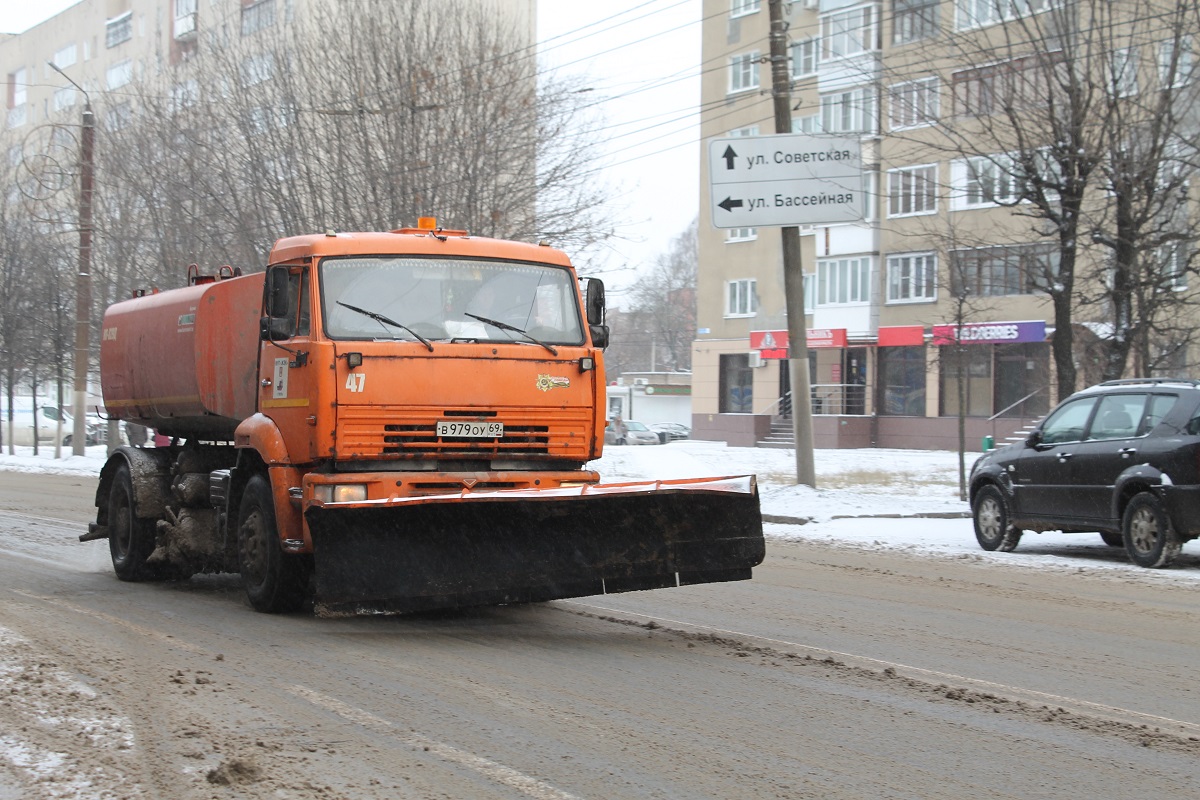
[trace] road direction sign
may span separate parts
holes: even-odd
[[[781,134],[768,136],[720,138],[710,141],[709,162],[711,213],[714,227],[734,228],[851,222],[863,219],[864,198],[860,143],[857,136]]]

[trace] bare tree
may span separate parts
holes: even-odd
[[[633,310],[640,318],[646,332],[650,338],[652,365],[670,371],[688,371],[691,367],[691,347],[696,334],[696,302],[695,298],[698,255],[698,220],[693,220],[683,232],[672,240],[666,252],[660,255],[647,273],[634,284],[631,294]]]
[[[1079,316],[1108,322],[1114,335],[1104,342],[1105,376],[1121,375],[1133,333],[1153,327],[1149,320],[1138,323],[1133,308],[1153,255],[1171,241],[1194,241],[1194,232],[1154,233],[1168,219],[1180,222],[1179,184],[1163,173],[1184,160],[1170,154],[1194,134],[1195,122],[1180,112],[1193,89],[1182,77],[1186,37],[1195,23],[1189,5],[1165,0],[1118,4],[1107,0],[1062,0],[1058,2],[973,4],[955,18],[958,31],[930,40],[937,49],[924,63],[936,65],[951,88],[934,136],[913,135],[913,144],[937,149],[964,167],[966,186],[951,186],[952,191],[977,193],[976,200],[1011,208],[1011,232],[1031,243],[1051,243],[1055,257],[1031,262],[1030,282],[1051,301],[1054,328],[1052,349],[1060,398],[1076,389],[1077,367],[1074,337]],[[1096,246],[1109,248],[1113,257],[1101,259]],[[961,14],[979,14],[978,26]],[[1163,71],[1160,53],[1172,54]],[[1179,170],[1180,181],[1190,170]]]

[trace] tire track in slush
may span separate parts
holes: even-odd
[[[570,613],[629,624],[649,625],[664,631],[689,636],[697,632],[710,636],[730,637],[742,642],[765,642],[770,648],[785,647],[797,652],[826,659],[843,659],[845,663],[875,672],[901,676],[933,687],[937,684],[1003,694],[1015,700],[1033,703],[1052,703],[1056,706],[1071,708],[1082,715],[1089,715],[1105,721],[1137,727],[1151,725],[1177,728],[1179,736],[1194,744],[1200,736],[1200,724],[1065,696],[870,657],[823,648],[792,641],[694,623],[572,600],[559,600],[559,604],[574,606],[588,611],[564,610]],[[648,621],[640,624],[635,618]],[[605,617],[594,612],[604,612]]]

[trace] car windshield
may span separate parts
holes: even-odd
[[[530,263],[475,259],[382,256],[325,258],[320,264],[321,292],[326,334],[335,339],[371,339],[408,338],[408,333],[346,306],[353,306],[411,329],[412,333],[431,340],[529,341],[520,333],[490,324],[495,321],[516,329],[541,342],[566,345],[582,345],[583,338],[573,279],[568,269]]]
[[[635,421],[630,421],[626,423],[627,429],[631,431],[648,431],[647,427],[643,423]]]

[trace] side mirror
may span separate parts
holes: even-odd
[[[1025,442],[1026,447],[1035,447],[1042,442],[1043,435],[1041,430],[1035,430],[1029,434]]]
[[[593,345],[601,349],[605,349],[609,344],[609,329],[607,325],[591,324],[589,328]]]
[[[292,333],[291,328],[291,322],[287,317],[283,318],[268,316],[264,316],[260,318],[260,339],[264,341],[276,341],[290,338]]]
[[[586,283],[585,298],[586,318],[593,331],[593,339],[595,342],[595,326],[603,326],[605,315],[605,291],[603,281],[596,278],[587,278]],[[607,333],[604,338],[607,344]],[[607,345],[598,345],[602,347]]]

